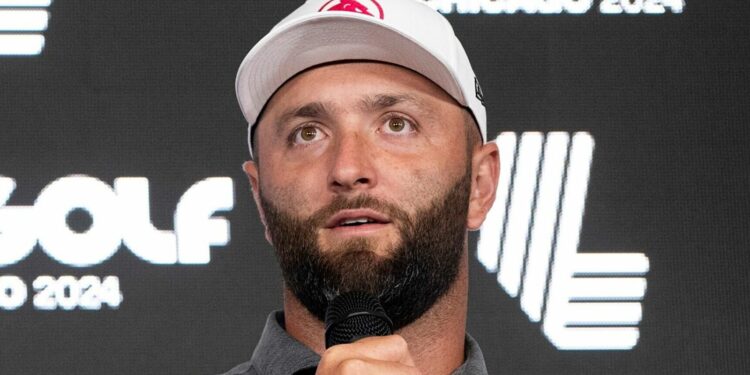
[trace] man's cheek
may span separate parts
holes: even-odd
[[[277,207],[285,212],[292,212],[295,216],[302,217],[308,217],[314,213],[313,204],[320,199],[315,199],[316,194],[312,192],[302,189],[302,187],[295,183],[288,183],[284,185],[276,185],[272,187],[264,187],[264,195],[267,200],[273,202]]]

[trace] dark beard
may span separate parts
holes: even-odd
[[[282,271],[286,286],[313,315],[323,322],[329,301],[341,293],[352,291],[362,291],[378,297],[396,330],[411,323],[420,317],[448,291],[456,279],[464,247],[470,187],[470,171],[466,172],[446,193],[432,201],[428,207],[420,210],[412,217],[405,212],[390,204],[363,194],[355,198],[336,197],[333,202],[306,219],[299,219],[278,209],[260,194],[265,217]],[[377,255],[370,240],[364,238],[348,241],[333,249],[320,250],[317,243],[317,229],[322,228],[326,220],[341,209],[371,208],[387,215],[401,233],[401,242],[386,256]]]

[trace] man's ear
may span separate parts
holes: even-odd
[[[257,164],[252,161],[247,161],[243,163],[243,169],[247,176],[249,180],[251,187],[251,191],[261,220],[264,226],[265,230],[265,237],[268,242],[273,245],[268,227],[266,223],[265,215],[263,208],[261,204],[260,193],[259,181],[258,176],[258,169]]]
[[[470,197],[467,221],[467,228],[470,230],[478,230],[485,219],[494,202],[498,183],[498,178],[500,170],[499,151],[495,142],[489,142],[473,152],[472,161],[472,176]]]

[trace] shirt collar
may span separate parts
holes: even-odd
[[[450,375],[487,375],[488,373],[482,351],[477,343],[467,332],[465,342],[465,362]]]
[[[319,355],[292,337],[287,334],[284,328],[284,316],[282,311],[275,311],[269,315],[264,329],[260,339],[252,356],[251,362],[256,369],[262,374],[275,375],[288,375],[304,369],[317,366],[320,359]]]

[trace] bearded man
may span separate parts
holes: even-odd
[[[499,168],[497,146],[486,142],[486,116],[481,91],[466,54],[447,20],[422,2],[414,0],[310,0],[282,21],[250,51],[239,69],[236,85],[238,99],[249,125],[249,145],[253,160],[244,164],[268,241],[274,248],[284,276],[283,312],[272,312],[251,360],[231,370],[229,374],[487,374],[480,347],[466,332],[468,277],[468,230],[478,230],[494,200]],[[376,297],[393,324],[394,335],[368,337],[326,349],[324,320],[330,300],[349,292],[363,292]]]

